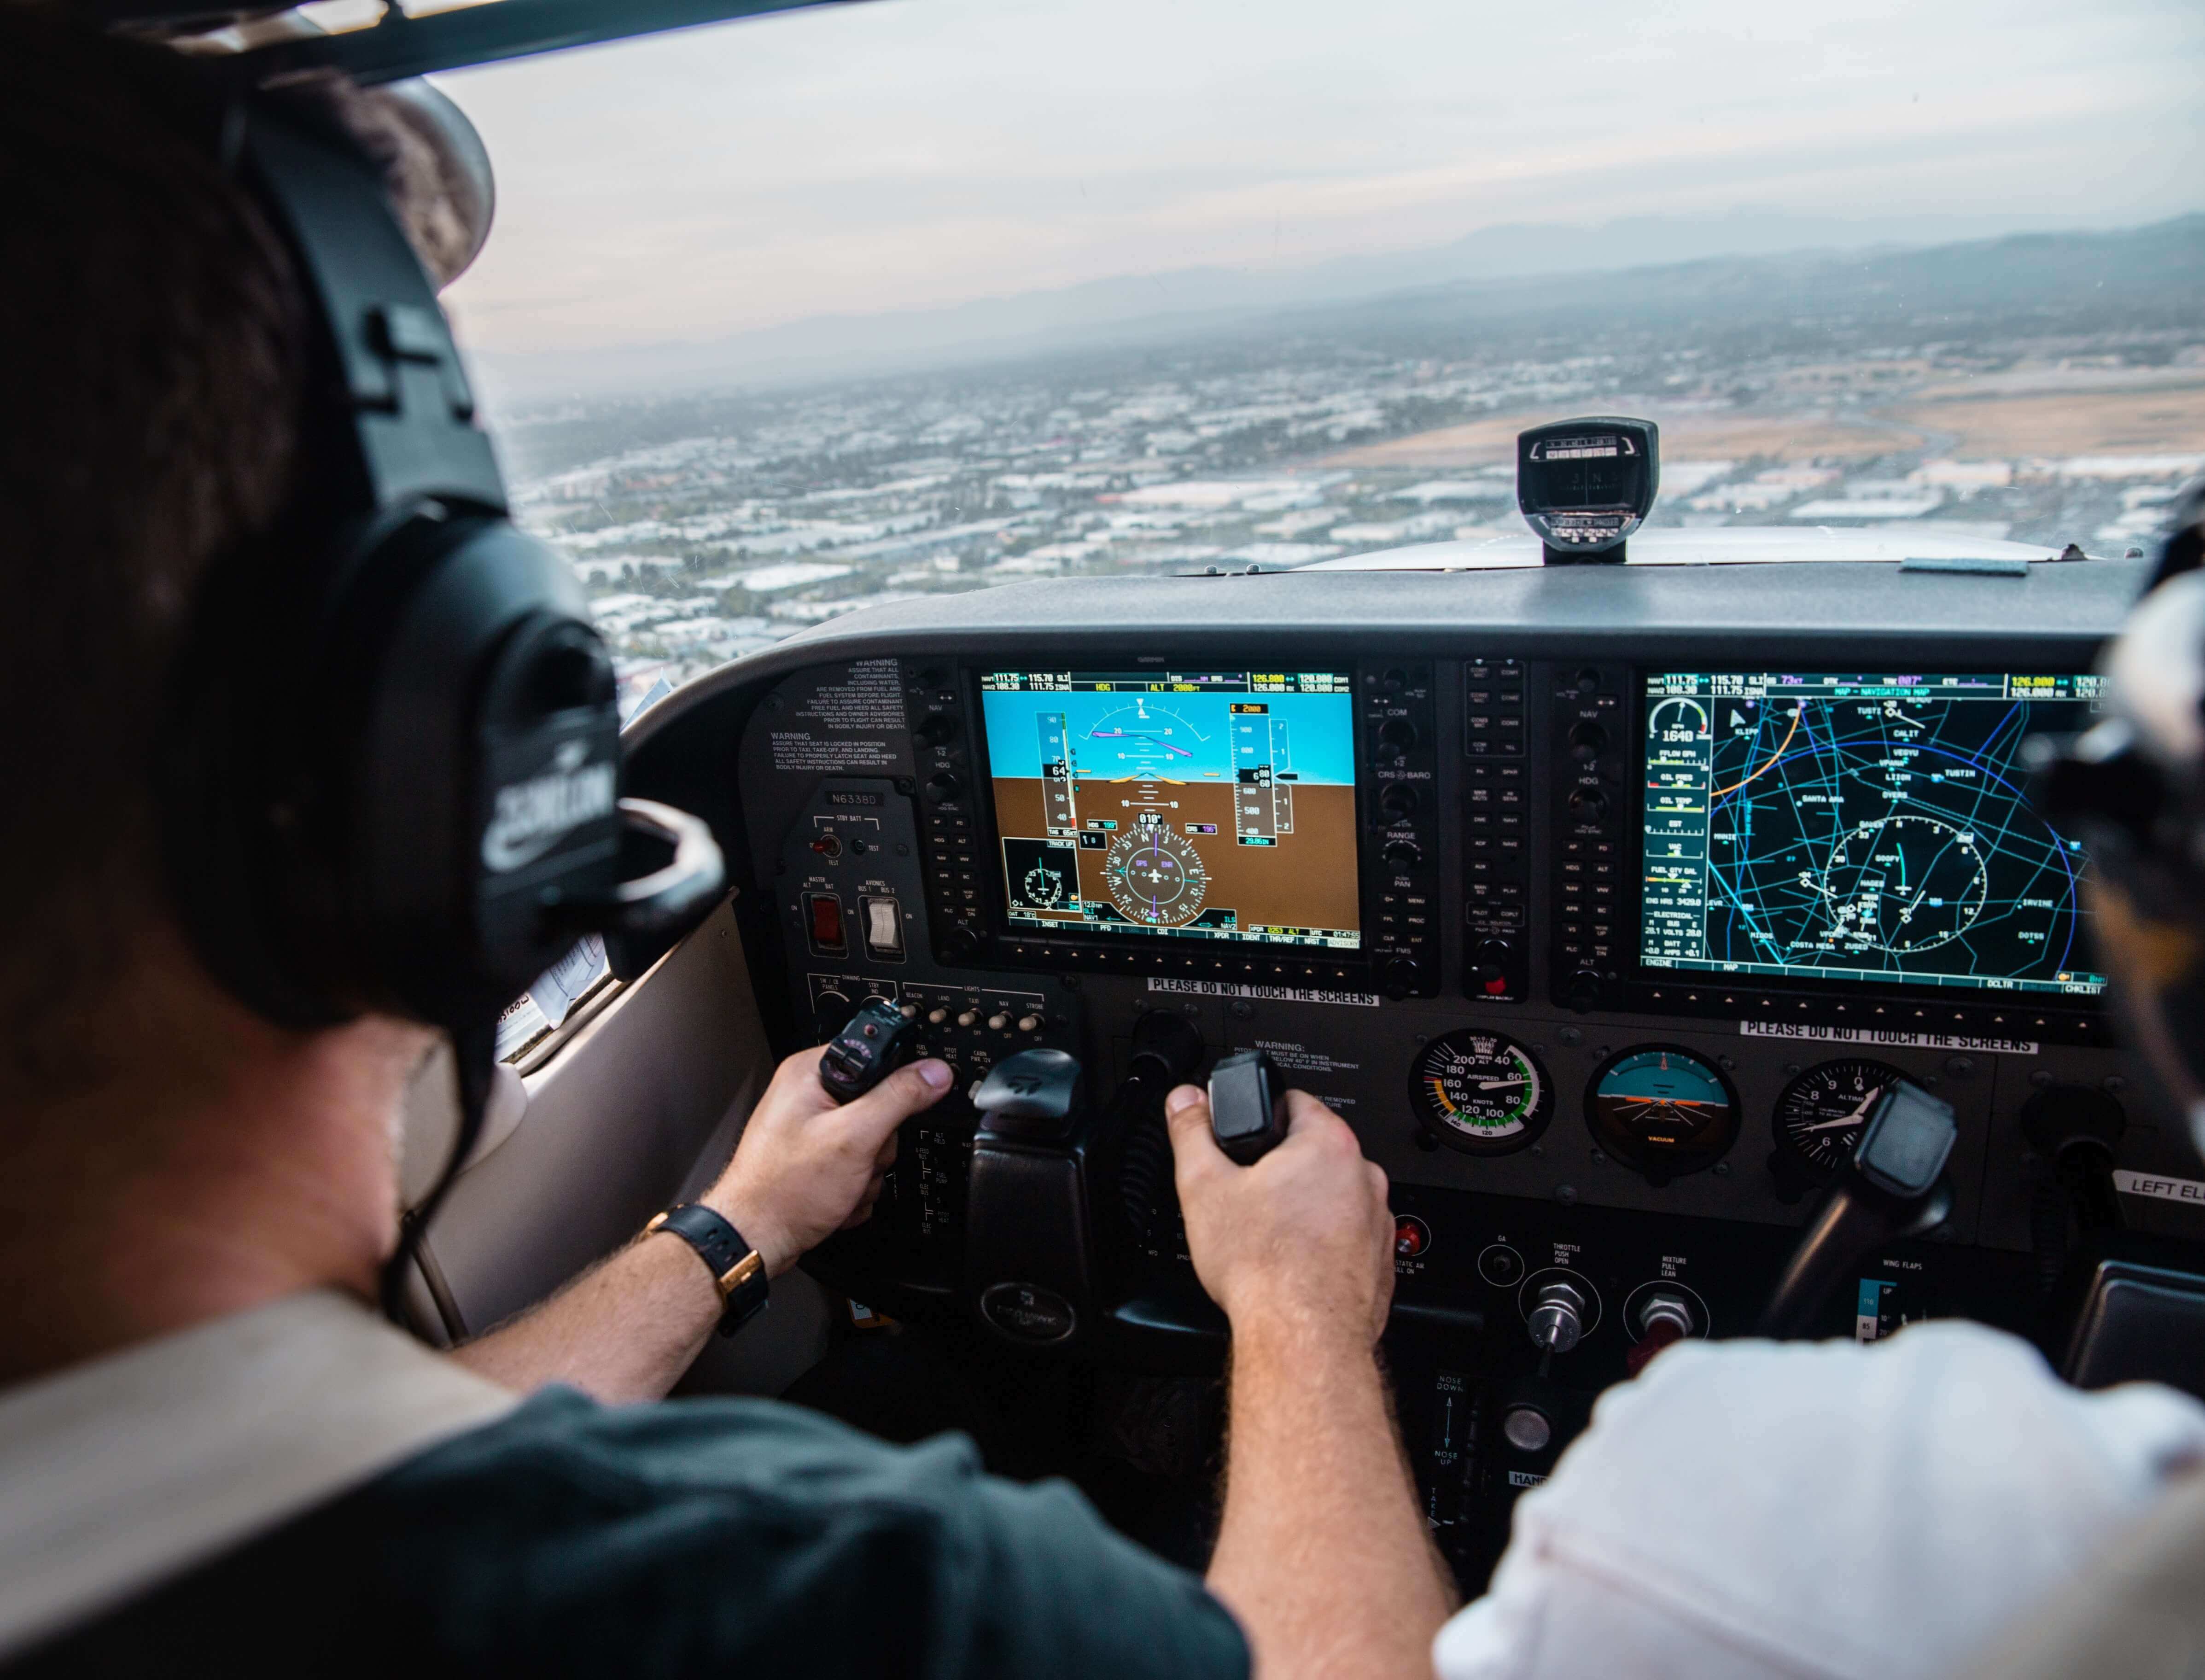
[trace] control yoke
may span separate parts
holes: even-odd
[[[1915,1084],[1896,1080],[1868,1119],[1851,1159],[1804,1233],[1762,1315],[1758,1333],[1780,1339],[1807,1333],[1834,1284],[1877,1246],[1896,1238],[1920,1236],[1942,1224],[1952,1210],[1953,1191],[1944,1170],[1958,1137],[1953,1108]]]

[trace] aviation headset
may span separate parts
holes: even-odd
[[[262,207],[290,253],[308,313],[304,419],[295,489],[274,528],[214,563],[180,662],[158,777],[169,889],[196,951],[225,988],[270,1021],[309,1029],[378,1010],[442,1027],[453,1036],[461,1075],[461,1132],[438,1183],[407,1221],[383,1280],[385,1309],[396,1317],[418,1239],[479,1134],[499,1014],[584,933],[657,931],[695,919],[717,899],[723,863],[705,825],[691,815],[617,794],[621,767],[615,672],[569,565],[553,549],[510,524],[502,479],[431,280],[391,211],[380,169],[332,117],[309,104],[257,92],[229,98],[221,118],[220,160]],[[623,869],[670,845],[672,859],[631,879]]]
[[[2205,1155],[2205,479],[2197,479],[2176,496],[2161,558],[2149,589],[2104,657],[2106,717],[2085,734],[2042,749],[2036,769],[2038,804],[2083,841],[2092,865],[2084,884],[2112,992],[2150,1099],[2187,1127],[2197,1151]]]

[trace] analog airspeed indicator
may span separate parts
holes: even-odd
[[[1467,1153],[1505,1155],[1529,1146],[1544,1131],[1551,1116],[1554,1095],[1542,1067],[1528,1050],[1503,1035],[1464,1029],[1432,1040],[1415,1058],[1410,1080],[1412,1101],[1423,1124],[1439,1141]]]

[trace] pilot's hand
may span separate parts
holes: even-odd
[[[835,1231],[863,1223],[870,1214],[896,1157],[896,1129],[906,1118],[932,1106],[949,1089],[953,1072],[945,1062],[930,1058],[896,1070],[863,1097],[838,1106],[817,1080],[819,1050],[814,1048],[785,1059],[751,1115],[734,1157],[718,1182],[701,1201],[731,1221],[776,1276]]]
[[[1394,1220],[1388,1208],[1386,1175],[1364,1157],[1353,1131],[1329,1108],[1304,1091],[1289,1090],[1287,1138],[1250,1167],[1237,1166],[1218,1149],[1211,1133],[1209,1102],[1201,1089],[1186,1084],[1171,1091],[1165,1104],[1175,1158],[1175,1176],[1192,1257],[1199,1279],[1242,1335],[1257,1325],[1358,1337],[1372,1346],[1383,1329],[1394,1285]]]

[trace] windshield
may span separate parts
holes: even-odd
[[[1412,544],[1524,533],[1512,498],[1516,431],[1572,413],[1631,413],[1661,425],[1661,484],[1650,525],[1850,530],[1990,544],[2004,539],[2113,555],[2147,543],[2172,488],[2205,460],[2205,13],[2189,0],[2053,3],[1590,5],[1567,9],[1394,3],[1235,5],[1168,0],[888,0],[678,33],[441,78],[482,130],[500,172],[499,222],[484,256],[448,295],[473,358],[523,521],[564,544],[585,577],[632,705],[809,624],[887,599],[1067,575],[1295,566]]]

